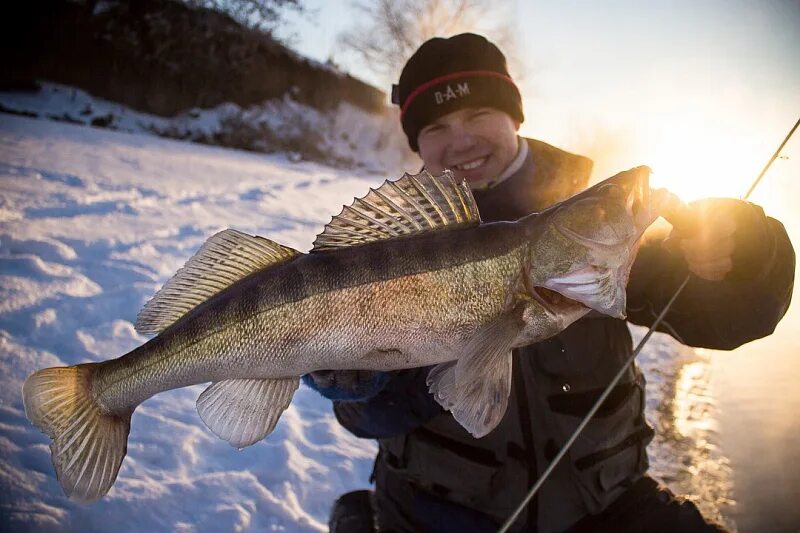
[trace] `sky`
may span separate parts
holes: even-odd
[[[600,1],[518,1],[502,6],[513,16],[507,30],[515,35],[518,48],[512,52],[520,60],[522,72],[511,72],[520,82],[526,113],[521,133],[594,158],[596,180],[642,163],[654,169],[654,184],[671,188],[687,200],[708,196],[741,196],[800,115],[800,26],[800,3],[796,0],[745,1],[739,0],[679,0],[668,2],[620,0]],[[305,1],[311,17],[291,18],[285,34],[293,33],[292,46],[305,55],[324,61],[330,58],[356,77],[373,82],[375,75],[351,61],[337,44],[336,35],[360,20],[351,2]],[[779,161],[772,172],[800,173],[800,142],[797,138],[786,149],[789,159]]]

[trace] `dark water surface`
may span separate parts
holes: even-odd
[[[707,518],[734,530],[735,526],[725,513],[728,506],[732,504],[732,478],[728,461],[720,451],[717,409],[711,390],[711,353],[686,347],[664,334],[656,333],[636,360],[647,378],[647,400],[646,417],[655,430],[655,435],[648,447],[650,466],[649,473],[676,494],[693,501]],[[631,327],[636,344],[640,341],[646,328]]]
[[[726,513],[742,533],[757,532],[800,532],[800,334],[800,314],[795,303],[773,336],[746,345],[730,353],[717,352],[712,355],[712,387],[717,401],[722,451],[729,461],[732,473],[734,506],[726,507]]]

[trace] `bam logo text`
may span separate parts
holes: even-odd
[[[434,97],[437,104],[441,104],[447,101],[465,96],[470,94],[468,82],[455,84],[455,88],[449,84],[447,86],[445,91],[437,91],[434,93]]]

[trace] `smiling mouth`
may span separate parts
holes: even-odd
[[[453,168],[460,171],[468,171],[476,169],[480,167],[488,160],[488,156],[480,158],[474,160],[459,164],[453,165]]]

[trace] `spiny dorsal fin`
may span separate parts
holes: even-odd
[[[297,251],[261,237],[253,236],[231,229],[227,229],[215,234],[206,241],[201,248],[155,295],[140,312],[134,328],[141,334],[155,334],[161,332],[196,306],[235,282],[257,271],[277,264],[299,255]]]
[[[480,223],[480,217],[476,203],[466,182],[457,183],[448,169],[441,176],[434,176],[423,170],[419,175],[406,174],[397,181],[386,181],[377,189],[371,189],[365,197],[355,199],[351,205],[346,207],[325,226],[324,231],[316,237],[312,251],[328,250],[359,245],[371,242],[448,228],[476,225]]]

